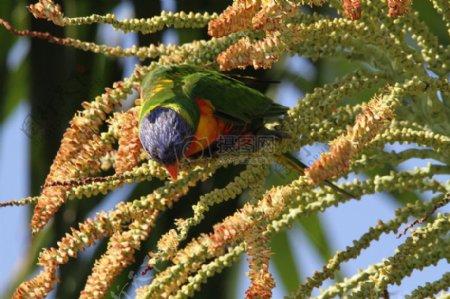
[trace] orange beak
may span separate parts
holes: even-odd
[[[174,164],[168,165],[164,165],[166,169],[169,173],[173,181],[174,179],[174,182],[177,178],[178,174],[178,164],[176,161]]]

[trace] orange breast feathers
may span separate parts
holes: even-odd
[[[215,109],[209,100],[198,98],[195,100],[200,110],[200,117],[198,126],[191,144],[186,152],[186,156],[190,156],[194,154],[202,151],[218,140],[223,132],[228,126],[221,120],[215,117],[214,114]]]

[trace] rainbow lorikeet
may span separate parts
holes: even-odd
[[[177,178],[179,160],[184,157],[190,157],[204,151],[213,152],[219,148],[224,136],[252,136],[264,131],[264,121],[268,118],[278,117],[287,111],[287,107],[275,103],[269,98],[239,81],[218,72],[191,65],[171,65],[167,66],[159,66],[147,75],[142,82],[141,97],[144,101],[139,118],[139,129],[141,143],[151,158],[165,167],[173,179]]]
[[[174,180],[178,176],[178,163],[182,158],[194,156],[207,149],[209,154],[220,148],[227,136],[237,137],[265,135],[279,138],[283,136],[282,132],[270,131],[263,126],[268,118],[279,117],[286,113],[288,108],[276,103],[258,91],[248,87],[241,82],[218,72],[191,65],[167,65],[158,67],[144,77],[141,87],[141,97],[144,101],[139,118],[139,134],[141,142],[151,159],[163,165]],[[292,155],[284,154],[279,156],[283,163],[302,175],[306,166]],[[348,193],[327,181],[325,183],[334,189],[351,197]]]

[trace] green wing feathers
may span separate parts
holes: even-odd
[[[274,102],[260,92],[248,87],[241,82],[217,72],[190,65],[170,65],[158,67],[145,76],[142,83],[141,96],[144,100],[143,106],[141,110],[140,120],[156,107],[169,107],[180,113],[191,124],[196,127],[199,117],[199,112],[194,100],[198,98],[209,100],[215,108],[216,116],[236,125],[246,125],[251,123],[260,122],[267,118],[280,116],[286,112],[287,108]]]
[[[213,105],[216,110],[217,116],[233,122],[238,122],[242,124],[248,124],[255,120],[283,115],[287,111],[286,107],[275,103],[269,98],[257,91],[248,87],[241,82],[214,71],[201,70],[185,76],[184,80],[183,89],[186,95],[193,99],[198,97],[209,100]]]

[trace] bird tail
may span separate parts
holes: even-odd
[[[304,170],[309,167],[308,166],[302,162],[296,157],[293,154],[289,153],[285,153],[277,157],[279,162],[285,166],[299,174],[300,176],[304,175]],[[350,198],[356,198],[352,194],[338,187],[328,180],[325,180],[324,183],[328,186],[332,188],[332,189],[345,195],[349,197]]]

